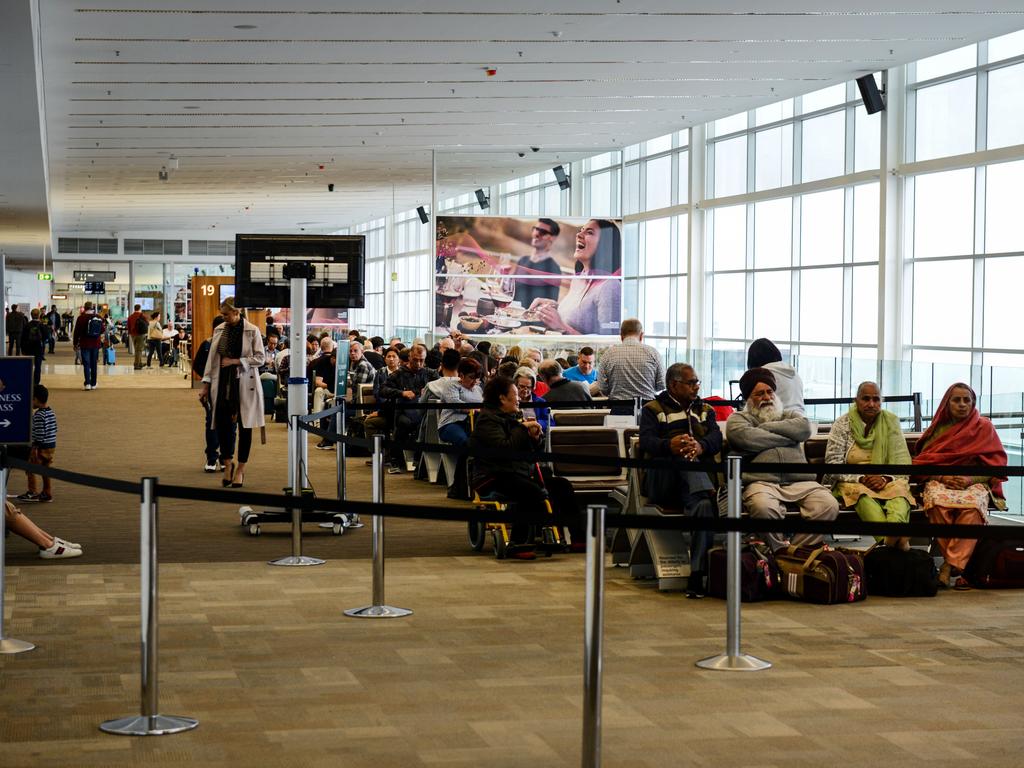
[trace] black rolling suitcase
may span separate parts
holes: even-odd
[[[875,545],[864,556],[864,570],[869,594],[896,597],[932,597],[936,595],[939,586],[937,570],[932,556],[918,548],[905,551],[896,547]]]

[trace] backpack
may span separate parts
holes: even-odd
[[[135,321],[132,333],[137,336],[147,335],[149,324],[144,315],[140,314]]]
[[[87,338],[96,339],[100,338],[103,334],[105,330],[105,323],[99,316],[93,315],[88,321],[85,330],[85,335]]]
[[[28,344],[31,349],[41,349],[43,341],[42,327],[38,321],[29,322],[27,333],[27,338]]]

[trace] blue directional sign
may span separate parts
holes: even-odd
[[[26,356],[0,357],[0,444],[31,444],[31,435],[33,372],[34,357]]]

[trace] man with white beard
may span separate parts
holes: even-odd
[[[726,433],[730,447],[746,454],[754,454],[752,461],[756,463],[807,463],[802,444],[811,436],[812,424],[803,415],[795,411],[784,411],[775,394],[776,382],[773,373],[765,368],[752,368],[744,373],[740,380],[740,390],[746,402],[744,409],[731,415],[728,420]],[[796,504],[802,517],[809,520],[834,520],[838,513],[838,503],[826,487],[815,481],[815,474],[743,473],[743,504],[753,518],[783,519],[787,504]],[[797,534],[791,543],[798,546],[818,545],[824,537],[819,534]],[[774,532],[765,536],[773,551],[785,547],[788,543],[780,533]]]

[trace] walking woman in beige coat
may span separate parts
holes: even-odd
[[[214,331],[199,398],[201,402],[210,401],[213,414],[213,422],[218,435],[220,458],[224,470],[223,487],[242,487],[252,442],[252,429],[265,426],[263,393],[258,369],[265,361],[264,346],[258,328],[243,318],[230,297],[219,306],[225,322]],[[238,461],[234,461],[236,425],[238,433]]]

